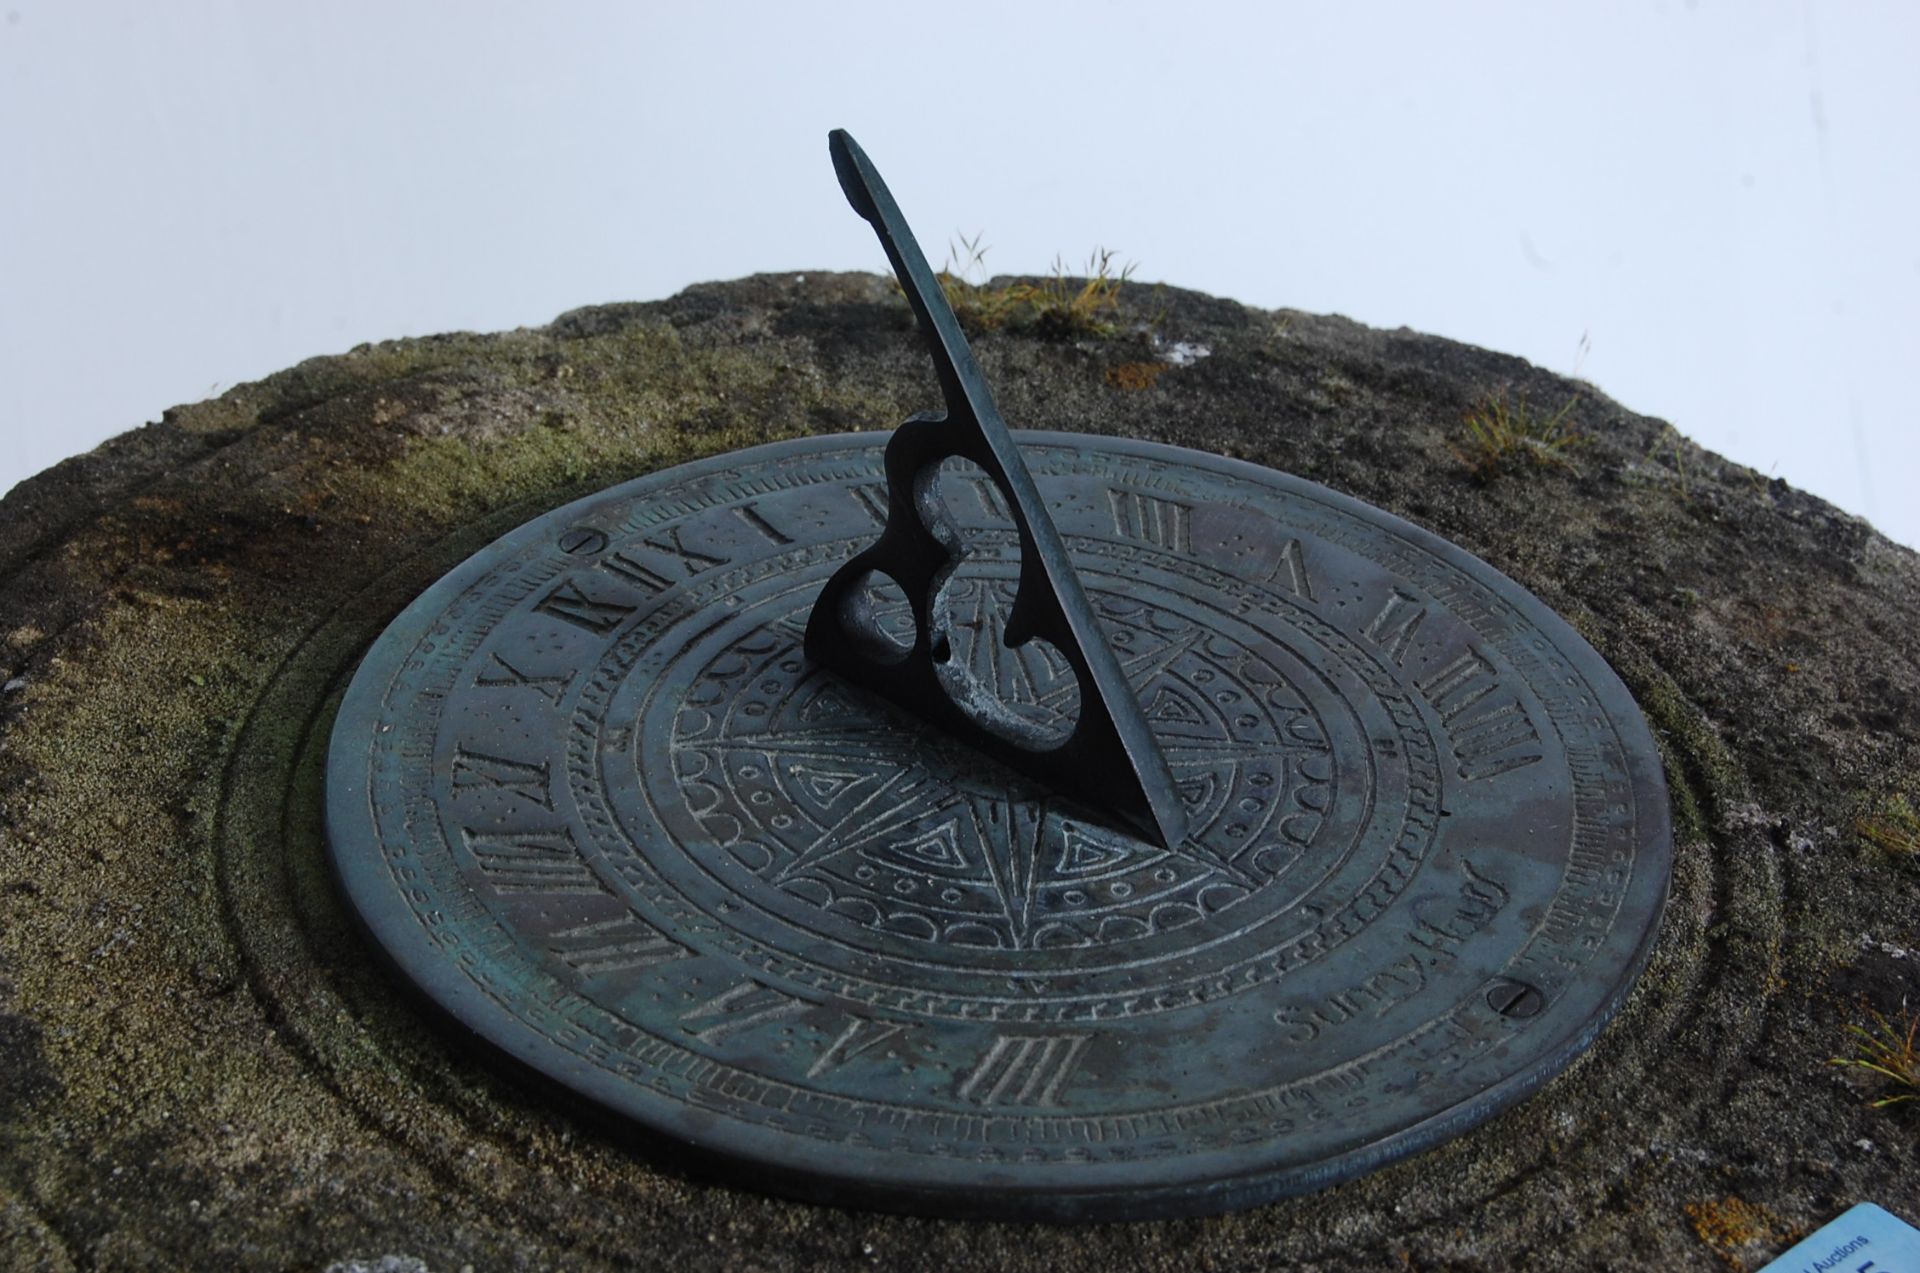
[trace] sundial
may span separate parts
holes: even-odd
[[[398,971],[468,1037],[595,1111],[759,1189],[926,1214],[1079,1220],[1215,1212],[1326,1186],[1459,1134],[1530,1094],[1593,1042],[1645,963],[1667,888],[1672,846],[1656,747],[1629,694],[1595,651],[1535,597],[1469,553],[1391,515],[1290,474],[1148,441],[1009,430],[926,261],[870,161],[843,132],[831,144],[843,190],[877,232],[919,320],[947,406],[893,431],[780,442],[644,476],[540,515],[432,584],[376,641],[344,695],[327,760],[327,830],[333,865],[349,904]]]

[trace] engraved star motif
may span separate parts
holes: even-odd
[[[788,820],[761,877],[800,896],[871,897],[873,915],[914,906],[992,925],[1011,946],[1026,947],[1041,928],[1059,929],[1059,891],[1158,865],[1180,862],[1181,887],[1204,888],[1210,879],[1251,891],[1262,879],[1200,821],[1196,833],[1170,853],[1085,819],[1076,807],[982,759],[929,726],[818,671],[802,672],[772,712],[755,720],[734,717],[718,746],[726,773],[764,770],[787,798],[779,806]],[[1221,805],[1246,772],[1326,747],[1315,731],[1291,737],[1275,726],[1237,732],[1175,668],[1201,644],[1205,633],[1190,628],[1172,633],[1136,631],[1120,649],[1122,670],[1145,704],[1184,799],[1210,822],[1222,821]],[[955,663],[1030,722],[1065,724],[1077,700],[1077,686],[1064,660],[1037,644],[1010,651],[998,640],[1007,607],[994,586],[978,582],[959,593],[966,610],[955,624]],[[791,624],[774,624],[772,630],[795,646],[773,652],[774,661],[793,658],[800,644]],[[1053,909],[1042,914],[1043,891]]]

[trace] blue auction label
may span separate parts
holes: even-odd
[[[1764,1267],[1759,1273],[1920,1273],[1920,1231],[1875,1204],[1865,1203],[1856,1205]]]

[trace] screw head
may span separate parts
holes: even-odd
[[[1491,983],[1486,993],[1486,1002],[1496,1012],[1511,1019],[1523,1019],[1535,1016],[1545,1007],[1546,998],[1538,988],[1516,978],[1502,977]]]
[[[579,556],[590,556],[603,550],[609,542],[606,534],[592,527],[574,527],[562,532],[556,544],[563,553]]]

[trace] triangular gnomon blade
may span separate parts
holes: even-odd
[[[829,144],[840,183],[854,209],[873,225],[919,321],[939,376],[948,409],[942,416],[915,416],[896,430],[884,451],[890,511],[881,538],[834,573],[810,615],[805,646],[809,656],[1021,773],[1170,847],[1184,838],[1186,814],[1160,749],[1086,598],[1065,547],[1005,424],[945,295],[887,188],[861,149],[845,131],[834,131]],[[1064,744],[1016,741],[1017,725],[991,729],[980,722],[989,702],[958,703],[938,672],[953,653],[938,592],[959,557],[959,533],[939,503],[936,482],[921,480],[954,456],[974,462],[999,486],[1019,536],[1021,557],[1018,587],[1004,639],[1012,647],[1038,637],[1053,645],[1072,667],[1080,688],[1078,720]],[[917,628],[911,648],[903,651],[875,629],[865,587],[874,575],[889,577],[909,599]]]

